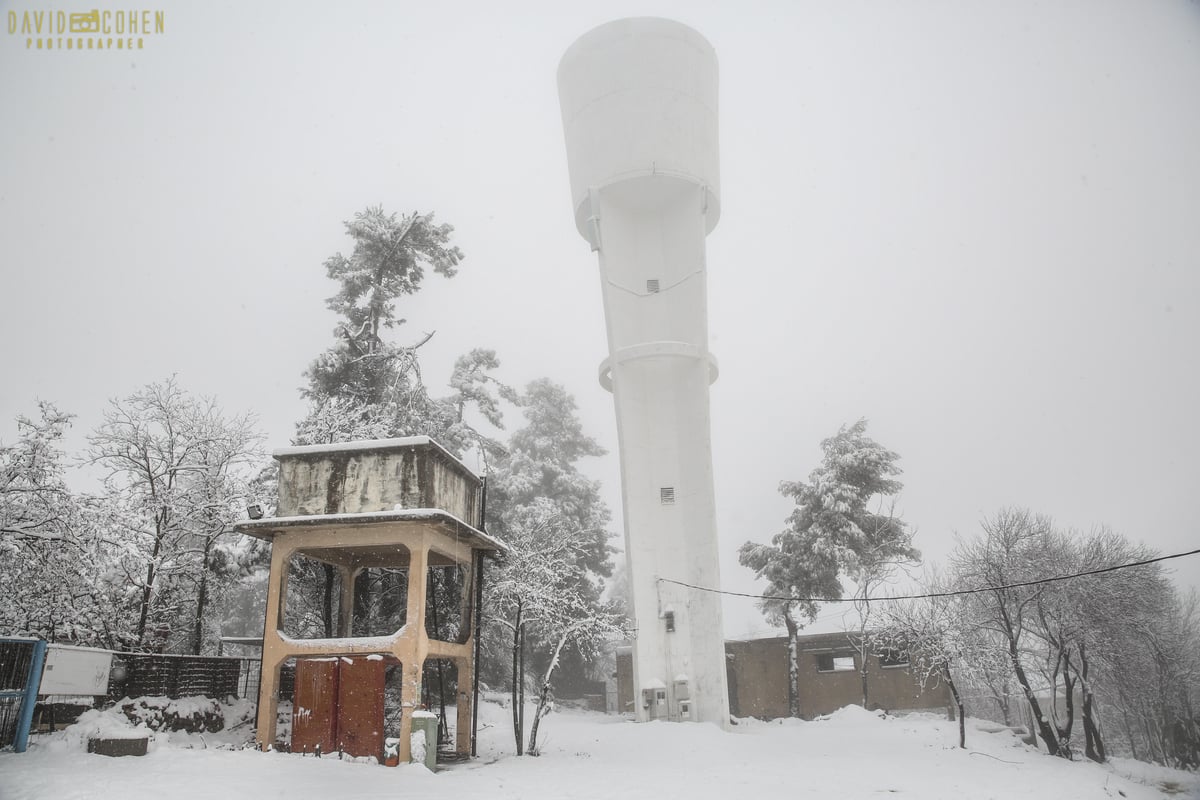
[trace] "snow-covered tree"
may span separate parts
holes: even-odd
[[[943,683],[950,689],[958,712],[959,728],[959,747],[965,749],[965,712],[963,700],[955,679],[955,667],[959,661],[958,646],[958,628],[950,603],[929,601],[896,601],[885,605],[880,617],[880,628],[872,637],[874,648],[881,653],[900,654],[907,658],[910,671],[925,689]]]
[[[485,589],[485,601],[494,624],[508,631],[511,643],[511,683],[514,735],[518,755],[524,752],[525,666],[526,644],[529,639],[546,651],[537,685],[537,707],[530,732],[527,753],[537,755],[538,724],[551,709],[553,679],[565,647],[569,645],[586,655],[595,655],[603,643],[621,634],[622,616],[595,600],[591,577],[580,560],[592,537],[562,513],[554,499],[541,497],[505,512],[504,539],[510,550],[492,572]]]
[[[21,416],[17,420],[18,439],[12,445],[0,445],[0,584],[7,588],[0,595],[0,631],[11,634],[38,636],[51,640],[106,646],[120,643],[103,573],[109,557],[84,500],[70,491],[65,479],[65,457],[60,444],[72,417],[49,403],[41,403],[39,420]]]
[[[906,657],[912,675],[927,689],[944,683],[950,691],[957,708],[959,724],[959,747],[965,748],[966,729],[965,720],[964,683],[976,681],[980,670],[995,663],[995,649],[971,618],[964,597],[951,595],[952,584],[932,569],[921,583],[922,591],[934,596],[909,600],[893,600],[882,603],[877,625],[871,636],[872,648],[879,654]]]
[[[339,287],[326,303],[338,316],[333,345],[314,360],[307,371],[308,385],[302,392],[310,403],[307,415],[298,424],[293,444],[317,444],[418,435],[429,435],[457,456],[476,449],[486,462],[503,448],[474,423],[478,417],[485,426],[502,427],[499,399],[506,389],[491,374],[500,365],[494,350],[476,349],[456,360],[451,376],[449,396],[434,396],[424,379],[418,351],[434,334],[426,333],[410,344],[399,344],[384,337],[386,331],[400,327],[406,321],[398,315],[397,301],[420,290],[427,269],[452,278],[464,254],[450,242],[453,226],[434,223],[434,215],[414,213],[401,217],[372,206],[344,224],[354,246],[349,256],[338,253],[325,261],[326,273]],[[326,636],[332,635],[335,573],[328,565],[299,561],[293,563],[292,585],[295,602],[289,605],[289,621],[301,629],[322,628]],[[404,607],[405,580],[396,570],[364,570],[355,585],[355,630],[395,630]],[[273,479],[263,475],[264,489]]]
[[[348,329],[344,332],[353,346],[365,353],[379,352],[381,329],[395,327],[405,321],[396,317],[395,300],[401,296],[414,294],[419,290],[427,267],[446,277],[452,277],[463,256],[459,248],[448,243],[454,227],[447,224],[435,225],[433,212],[423,215],[416,212],[398,219],[396,213],[388,214],[378,205],[355,214],[353,219],[345,223],[347,234],[354,240],[354,248],[349,258],[339,253],[325,260],[327,275],[341,284],[339,292],[328,300],[328,307],[344,319]],[[343,387],[346,381],[337,381],[335,388]]]
[[[1124,726],[1131,751],[1138,751],[1175,766],[1198,766],[1200,738],[1194,711],[1200,685],[1200,628],[1186,598],[1181,598],[1158,563],[1087,576],[1058,584],[1045,602],[1048,611],[1040,617],[1037,632],[1052,651],[1065,650],[1063,665],[1071,669],[1081,700],[1081,717],[1087,758],[1105,761],[1113,734]],[[1087,536],[1071,535],[1073,572],[1090,571],[1153,559],[1155,552],[1103,527]],[[1129,719],[1139,720],[1136,738],[1130,736]]]
[[[449,242],[454,227],[434,224],[433,214],[413,214],[401,218],[372,206],[344,224],[355,245],[349,258],[339,253],[325,261],[326,272],[340,287],[326,303],[339,316],[334,345],[312,362],[307,373],[309,385],[304,392],[312,404],[307,418],[298,426],[297,441],[304,444],[419,434],[437,435],[451,424],[451,410],[431,398],[422,380],[416,351],[434,334],[427,334],[414,344],[400,345],[384,340],[382,332],[405,323],[396,314],[396,299],[418,292],[427,268],[451,278],[464,255]]]
[[[1102,706],[1109,731],[1122,727],[1133,755],[1175,767],[1194,770],[1200,767],[1200,600],[1194,591],[1187,595],[1159,596],[1160,609],[1155,615],[1143,617],[1136,637],[1129,639],[1116,681],[1115,697]]]
[[[739,563],[754,570],[757,576],[766,579],[765,598],[758,603],[768,622],[775,625],[784,624],[787,633],[789,673],[789,715],[798,718],[802,713],[798,692],[799,670],[798,636],[801,629],[816,618],[819,604],[810,598],[839,598],[844,590],[838,578],[838,565],[831,557],[818,551],[812,540],[814,534],[811,527],[798,528],[790,527],[775,536],[769,545],[746,541],[739,550]]]
[[[39,403],[40,419],[34,420],[22,415],[17,418],[18,441],[12,445],[0,444],[0,538],[7,540],[60,539],[69,530],[74,498],[65,484],[63,458],[60,444],[73,416],[62,412],[53,403]]]
[[[959,544],[952,558],[957,584],[991,589],[969,595],[963,602],[979,631],[990,634],[1003,651],[1008,671],[1022,691],[1034,726],[1050,754],[1070,758],[1076,749],[1075,720],[1082,722],[1085,756],[1096,761],[1106,761],[1115,730],[1123,731],[1133,756],[1149,755],[1164,763],[1188,764],[1200,759],[1200,738],[1194,708],[1200,681],[1200,629],[1186,602],[1181,600],[1158,564],[1141,564],[1155,553],[1103,527],[1088,535],[1057,529],[1050,520],[1021,509],[1005,509],[984,522],[982,536]],[[976,671],[997,680],[997,672],[988,666]]]
[[[770,546],[748,541],[739,549],[740,562],[768,580],[767,596],[787,598],[767,600],[762,607],[770,620],[782,618],[788,630],[791,677],[797,677],[796,639],[799,626],[794,612],[813,619],[817,606],[806,597],[841,598],[843,590],[839,577],[845,577],[854,583],[856,606],[860,615],[860,629],[853,641],[858,649],[864,708],[868,705],[868,636],[871,593],[886,581],[897,564],[914,562],[920,554],[911,544],[911,533],[884,500],[900,491],[898,455],[865,436],[867,421],[861,419],[822,442],[822,464],[812,471],[807,482],[782,482],[779,491],[796,502],[785,529],[773,538]],[[793,679],[791,712],[799,715]]]
[[[1024,509],[1004,509],[981,523],[983,536],[959,544],[951,559],[956,578],[966,587],[992,587],[990,591],[969,595],[976,624],[993,632],[1004,649],[1013,673],[1023,693],[1038,731],[1050,754],[1070,758],[1070,750],[1063,747],[1057,731],[1037,694],[1026,667],[1030,630],[1034,623],[1038,603],[1048,584],[1014,586],[1050,576],[1051,564],[1044,559],[1054,530],[1049,518],[1036,516]]]
[[[560,516],[581,533],[575,560],[592,578],[607,577],[612,574],[611,513],[600,496],[600,483],[583,475],[579,465],[580,459],[603,456],[606,452],[595,439],[586,434],[576,412],[576,400],[561,386],[545,378],[530,382],[520,394],[507,394],[520,408],[527,423],[511,435],[502,459],[489,478],[489,505],[497,514],[491,522],[503,536],[506,523],[504,515],[507,510],[522,508],[541,498],[552,500]]]
[[[260,437],[250,415],[226,417],[214,399],[189,395],[171,378],[161,383],[152,383],[121,400],[112,400],[100,426],[90,435],[86,459],[106,471],[102,507],[109,538],[119,546],[115,558],[129,591],[127,600],[135,617],[132,647],[160,650],[172,644],[198,653],[204,645],[204,623],[215,583],[229,572],[233,539],[230,526],[244,508],[246,478],[259,456]]]
[[[531,382],[517,398],[528,423],[514,433],[488,484],[489,529],[513,549],[492,571],[485,583],[493,625],[486,644],[494,662],[502,649],[500,629],[511,648],[510,675],[514,701],[514,733],[519,754],[522,750],[526,652],[538,676],[538,707],[530,735],[528,752],[536,754],[538,724],[551,707],[552,682],[567,653],[582,661],[595,656],[599,643],[617,633],[621,617],[601,601],[603,578],[611,574],[610,513],[600,498],[598,484],[579,472],[578,459],[604,453],[597,443],[585,434],[575,414],[575,401],[560,387],[545,379]]]

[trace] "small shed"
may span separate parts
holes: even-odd
[[[287,448],[272,453],[279,464],[279,490],[276,516],[237,523],[237,531],[271,542],[271,562],[264,631],[256,740],[264,750],[276,741],[281,666],[290,658],[313,665],[312,675],[322,674],[316,664],[340,657],[350,664],[356,656],[398,665],[402,671],[399,760],[409,760],[413,712],[420,709],[425,659],[451,660],[457,668],[458,684],[455,751],[469,756],[473,699],[470,689],[475,671],[476,605],[484,553],[505,551],[504,544],[483,532],[481,478],[428,436],[402,438]],[[283,632],[290,565],[292,557],[301,555],[337,570],[340,588],[336,634],[333,638],[294,638]],[[365,569],[388,568],[407,573],[406,605],[402,627],[383,635],[357,635],[353,627],[354,581]],[[430,569],[461,566],[467,579],[461,595],[461,622],[451,641],[435,638],[425,623]],[[347,735],[355,739],[363,723],[361,710],[346,708],[342,713]],[[355,755],[383,755],[374,742]],[[336,706],[331,709],[334,739],[339,712]],[[345,675],[376,674],[353,669]]]

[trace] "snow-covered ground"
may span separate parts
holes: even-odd
[[[876,798],[887,796],[993,800],[1127,798],[1200,797],[1199,776],[1125,760],[1106,766],[1053,759],[1026,746],[1016,736],[989,723],[968,722],[968,750],[957,749],[957,724],[930,716],[882,717],[851,706],[817,722],[744,720],[727,734],[710,725],[658,723],[638,724],[593,713],[561,711],[543,721],[544,753],[539,759],[512,756],[511,716],[493,702],[481,707],[480,759],[433,773],[413,764],[395,768],[286,754],[222,748],[246,740],[247,725],[223,733],[158,735],[146,757],[113,758],[85,753],[84,724],[60,733],[37,737],[27,754],[0,753],[0,799],[5,800],[111,798],[136,799],[323,798],[432,797],[543,800],[567,798],[742,799],[785,798]],[[113,728],[112,719],[89,721],[96,728]]]

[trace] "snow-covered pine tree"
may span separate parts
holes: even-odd
[[[502,533],[506,523],[505,510],[521,508],[540,498],[551,499],[562,518],[582,534],[575,561],[594,578],[608,577],[612,574],[611,513],[600,496],[600,484],[580,472],[579,463],[583,458],[603,456],[606,452],[595,439],[585,433],[576,413],[576,400],[562,387],[545,377],[529,383],[519,395],[509,395],[519,406],[527,423],[511,435],[503,458],[489,478],[489,506],[496,514],[488,523]]]
[[[327,275],[339,285],[338,292],[327,300],[327,306],[339,315],[334,344],[314,360],[306,374],[310,383],[303,393],[312,403],[307,418],[297,427],[297,443],[308,444],[419,434],[439,435],[451,422],[452,411],[430,397],[422,380],[416,351],[433,335],[429,333],[415,343],[403,346],[384,340],[381,332],[401,326],[405,320],[396,316],[396,300],[419,291],[427,268],[451,278],[464,255],[449,242],[453,226],[434,224],[434,215],[414,213],[401,217],[372,206],[344,224],[354,244],[350,257],[339,253],[324,261]]]
[[[770,546],[748,541],[739,550],[740,562],[768,580],[767,595],[789,599],[764,601],[762,608],[772,622],[782,620],[788,629],[791,713],[799,715],[795,684],[798,674],[796,638],[800,626],[795,611],[813,620],[817,605],[806,598],[841,598],[843,590],[839,578],[844,576],[853,582],[861,626],[853,641],[858,650],[864,707],[868,706],[868,636],[870,592],[886,581],[896,564],[918,560],[919,552],[911,545],[911,534],[884,499],[898,493],[903,485],[893,477],[899,474],[898,455],[866,436],[867,420],[861,419],[821,442],[823,463],[811,472],[807,482],[782,482],[779,491],[797,504],[787,520],[787,527],[773,538]]]
[[[788,637],[789,691],[789,715],[796,718],[803,716],[798,691],[799,671],[798,636],[800,630],[816,618],[819,605],[810,598],[840,598],[843,590],[839,580],[837,563],[814,547],[811,528],[798,529],[790,527],[773,537],[771,545],[748,541],[739,548],[739,562],[767,581],[759,605],[767,620],[774,625],[784,624]]]
[[[371,206],[344,224],[354,246],[349,256],[338,253],[325,261],[326,275],[337,283],[338,290],[326,303],[339,317],[332,346],[314,360],[307,371],[308,385],[303,391],[310,409],[297,428],[293,444],[318,444],[417,435],[429,435],[457,456],[476,448],[485,462],[502,448],[468,419],[468,409],[481,416],[487,424],[502,428],[498,398],[506,391],[490,374],[500,365],[494,351],[478,348],[456,360],[451,378],[451,394],[440,398],[431,394],[424,380],[417,351],[434,335],[429,332],[410,344],[398,344],[385,338],[385,331],[400,327],[406,321],[397,315],[397,301],[419,291],[427,270],[452,278],[464,254],[450,242],[453,226],[435,223],[433,213],[399,216]],[[292,584],[296,602],[289,604],[289,626],[299,632],[333,634],[334,569],[305,559],[292,564]],[[405,582],[391,571],[368,570],[355,585],[355,630],[394,630],[404,609]],[[263,475],[263,490],[269,490],[272,476]]]
[[[506,651],[513,697],[514,733],[518,753],[523,751],[526,656],[538,677],[538,705],[529,739],[528,753],[536,754],[538,724],[551,707],[552,683],[565,658],[572,657],[574,670],[581,671],[602,642],[619,634],[621,617],[601,601],[603,578],[611,575],[610,512],[599,496],[599,484],[580,473],[577,461],[583,457],[603,455],[603,449],[584,432],[576,416],[574,399],[559,386],[545,379],[530,383],[518,399],[528,423],[511,436],[507,452],[488,480],[489,531],[504,540],[513,550],[491,570],[484,586],[491,620],[486,643],[493,674]]]

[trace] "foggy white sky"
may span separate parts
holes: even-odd
[[[97,423],[105,400],[176,372],[185,388],[219,397],[228,411],[256,410],[272,447],[285,445],[304,407],[297,392],[306,364],[332,341],[323,259],[349,247],[341,222],[371,203],[399,212],[436,210],[468,257],[453,281],[434,276],[403,308],[402,342],[438,331],[422,352],[427,378],[440,387],[455,356],[477,345],[498,350],[509,383],[548,375],[574,392],[589,431],[615,452],[612,403],[595,378],[606,347],[595,257],[573,228],[555,80],[557,60],[575,38],[598,23],[629,15],[670,16],[694,27],[714,44],[721,66],[722,220],[708,241],[711,346],[722,367],[712,391],[716,486],[724,586],[753,592],[753,577],[736,563],[736,546],[775,534],[789,510],[777,482],[806,477],[819,458],[818,441],[863,415],[872,435],[903,457],[903,516],[918,529],[917,544],[935,561],[1002,505],[1024,505],[1083,531],[1102,523],[1166,552],[1195,548],[1200,410],[1200,3],[1189,0],[1142,2],[932,2],[282,3],[161,4],[167,31],[133,52],[36,51],[7,29],[8,15],[36,5],[3,0],[0,55],[0,340],[3,344],[0,437],[12,439],[14,417],[47,398],[78,414],[74,445]],[[726,602],[727,633],[739,636],[762,624],[748,599]],[[591,464],[620,519],[616,454]],[[1200,586],[1200,557],[1173,563],[1181,583]]]

